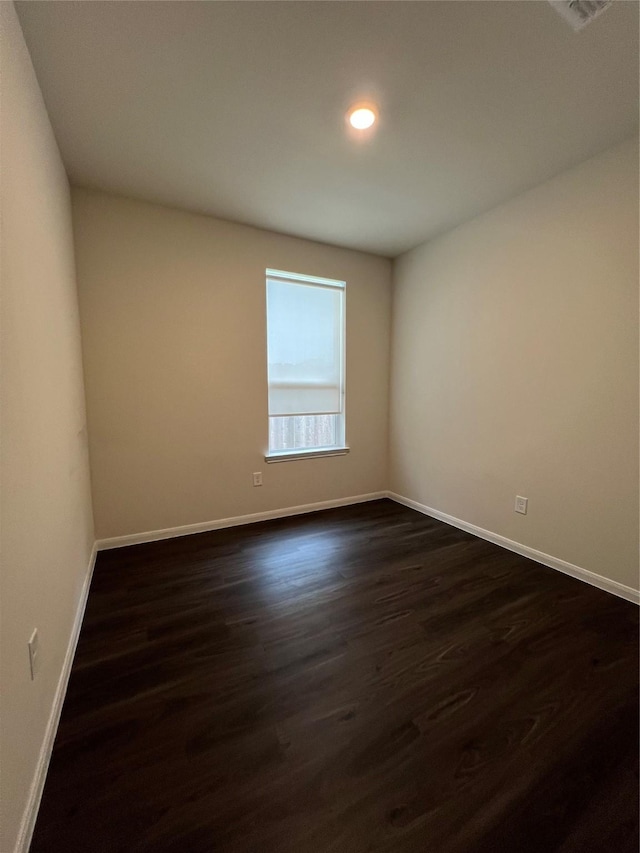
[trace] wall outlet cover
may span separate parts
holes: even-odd
[[[39,652],[39,637],[38,630],[34,629],[28,643],[29,659],[30,665],[31,679],[34,680],[39,670],[40,659]]]

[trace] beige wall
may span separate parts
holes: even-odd
[[[0,4],[1,49],[1,297],[1,587],[1,813],[0,850],[6,853],[14,849],[59,679],[93,543],[79,326],[75,280],[69,187],[12,3]],[[41,665],[36,681],[30,680],[27,644],[33,628],[39,628]]]
[[[202,522],[373,492],[387,488],[388,361],[391,262],[380,258],[92,191],[72,191],[86,380],[91,462],[97,537],[104,538]],[[267,437],[265,271],[267,267],[347,280],[347,440],[352,452],[346,456],[266,465],[263,458]],[[263,471],[264,486],[255,489],[252,484],[253,471]]]
[[[638,143],[632,139],[396,260],[395,267],[392,345],[391,489],[398,494],[637,589],[638,583]],[[514,514],[515,494],[529,497],[529,515]]]

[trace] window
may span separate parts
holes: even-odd
[[[269,429],[269,446],[268,461],[345,452],[344,375],[345,282],[268,269],[266,273]]]

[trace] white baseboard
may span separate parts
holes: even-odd
[[[394,501],[486,540],[636,604],[640,604],[640,591],[590,571],[457,518],[390,491],[382,491],[290,507],[169,528],[97,540],[96,547],[98,551],[155,541],[280,518],[375,500],[387,497]]]
[[[386,490],[367,494],[324,501],[233,517],[128,535],[97,540],[96,544],[98,551],[156,541],[237,526],[302,514],[338,507],[361,503],[388,497]]]
[[[71,671],[87,601],[97,553],[95,543],[90,556],[87,572],[83,584],[65,656],[37,764],[13,853],[27,853],[31,842],[59,722]]]
[[[549,567],[557,570],[605,591],[636,604],[640,604],[640,591],[612,580],[570,563],[519,543],[497,534],[392,492],[387,492],[387,496],[396,502],[451,525]]]

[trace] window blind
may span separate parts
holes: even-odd
[[[344,395],[343,390],[344,282],[300,276],[267,270],[268,396],[270,417],[319,414],[338,414],[342,412]]]

